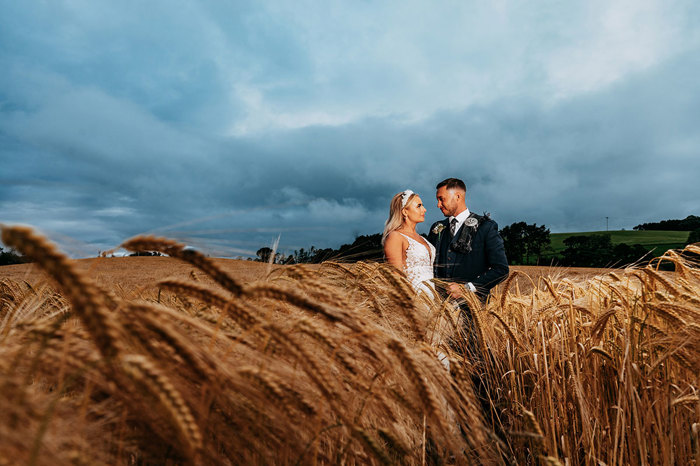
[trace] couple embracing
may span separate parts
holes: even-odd
[[[437,206],[447,218],[432,225],[427,240],[416,232],[416,225],[424,221],[426,209],[421,198],[410,189],[395,195],[391,202],[389,218],[386,223],[382,240],[387,261],[405,273],[417,293],[430,292],[433,288],[432,279],[436,278],[446,282],[445,296],[457,300],[462,314],[462,327],[472,351],[475,335],[472,326],[471,311],[464,300],[463,289],[467,289],[476,294],[481,302],[485,302],[492,288],[505,279],[509,272],[503,241],[499,233],[497,224],[486,215],[481,216],[469,211],[466,204],[466,186],[461,179],[449,178],[436,185]]]

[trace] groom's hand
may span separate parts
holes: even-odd
[[[450,283],[448,286],[449,293],[451,298],[457,299],[460,298],[464,298],[463,288],[459,285],[455,283]]]
[[[449,283],[448,288],[450,297],[457,299],[466,297],[464,291],[465,289],[470,292],[475,293],[476,289],[474,285],[470,282],[463,286],[456,283]]]

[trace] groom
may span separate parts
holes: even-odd
[[[491,289],[506,278],[509,272],[503,241],[499,233],[497,224],[487,216],[481,216],[470,212],[466,205],[466,187],[463,181],[455,178],[448,178],[437,185],[436,197],[438,202],[437,206],[447,218],[435,223],[431,228],[428,239],[436,248],[435,277],[453,282],[449,286],[449,293],[456,298],[461,297],[459,283],[464,285],[478,296],[481,301],[485,302]]]
[[[499,233],[497,224],[486,215],[482,216],[470,212],[466,205],[466,186],[462,180],[450,177],[436,185],[437,206],[447,218],[432,225],[428,239],[436,248],[436,255],[434,276],[449,283],[447,291],[452,298],[458,299],[461,317],[462,339],[452,340],[456,350],[477,367],[482,366],[485,361],[484,356],[479,349],[478,335],[474,326],[472,315],[475,310],[470,309],[462,293],[462,284],[477,296],[481,302],[485,303],[492,289],[510,274],[503,241]],[[488,379],[480,375],[481,370],[477,369],[472,372],[472,382],[484,415],[487,420],[492,409]],[[492,426],[501,440],[506,439],[498,423]]]
[[[486,302],[491,289],[506,278],[510,274],[502,238],[499,233],[497,224],[486,215],[482,216],[470,212],[466,205],[466,186],[462,180],[455,178],[448,178],[437,185],[436,190],[437,205],[447,219],[434,223],[427,239],[436,247],[435,277],[449,282],[448,289],[449,295],[454,298],[463,298],[460,283],[476,294],[482,303]],[[471,351],[475,349],[475,335],[472,326],[471,311],[465,303],[461,306],[464,316],[463,324]]]

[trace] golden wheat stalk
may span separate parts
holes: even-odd
[[[677,316],[684,316],[687,318],[692,319],[697,321],[700,320],[700,309],[691,307],[691,306],[682,304],[675,302],[666,302],[664,303],[659,303],[658,307],[673,313]],[[688,323],[685,325],[689,325]]]
[[[386,458],[385,452],[377,447],[377,443],[352,421],[343,408],[342,399],[338,390],[332,382],[327,373],[320,368],[316,361],[315,355],[309,353],[305,346],[295,339],[292,335],[275,325],[267,323],[263,328],[280,343],[287,347],[291,352],[296,354],[296,360],[300,362],[307,375],[321,392],[333,411],[342,421],[344,427],[367,448],[368,452],[383,463]]]
[[[484,306],[478,298],[476,294],[470,291],[467,291],[465,286],[461,285],[463,295],[469,309],[474,329],[477,335],[476,339],[479,351],[480,351],[484,360],[490,360],[488,354],[487,341],[484,334],[484,329],[481,314],[483,312]]]
[[[614,316],[617,311],[616,307],[612,307],[612,308],[604,312],[595,322],[591,330],[591,334],[594,341],[599,341],[602,337],[606,327],[607,323],[612,316]]]
[[[36,234],[28,227],[3,227],[2,232],[2,241],[7,245],[34,259],[37,263],[59,286],[72,305],[74,311],[81,319],[90,333],[102,356],[108,360],[118,356],[122,351],[122,345],[120,340],[121,328],[116,318],[109,308],[103,292],[87,277],[77,270],[66,256],[57,251],[56,247],[43,237]]]
[[[196,298],[204,302],[217,307],[227,312],[230,317],[244,329],[247,330],[260,325],[262,321],[237,300],[228,297],[214,290],[202,285],[196,284],[181,280],[172,279],[159,282],[159,285],[172,292],[185,294]]]
[[[141,327],[148,329],[157,339],[158,343],[166,343],[186,363],[187,367],[193,369],[200,379],[213,380],[217,371],[217,363],[206,353],[197,350],[196,346],[172,324],[165,319],[159,308],[148,303],[129,303],[125,317],[126,324],[130,329],[135,330]],[[152,339],[147,337],[146,345]]]
[[[546,452],[547,450],[544,441],[545,436],[533,412],[528,410],[523,407],[521,411],[525,421],[525,425],[534,440],[537,447],[541,451]]]
[[[409,378],[412,382],[418,393],[418,398],[423,406],[425,415],[433,421],[444,435],[447,431],[443,418],[440,413],[435,395],[426,382],[426,379],[422,369],[422,365],[418,363],[402,342],[396,339],[392,339],[389,343],[388,347],[393,351],[400,362],[402,367],[407,371]]]
[[[659,272],[655,270],[651,267],[646,267],[640,270],[647,274],[652,281],[656,281],[660,283],[667,289],[674,294],[678,294],[678,289]]]
[[[561,298],[560,296],[554,288],[554,286],[551,281],[550,277],[545,277],[543,280],[544,283],[546,288],[557,304],[559,304]]]
[[[256,284],[245,287],[243,294],[249,298],[266,298],[281,301],[299,308],[308,310],[327,319],[331,322],[336,323],[340,323],[352,330],[359,332],[363,331],[364,327],[363,323],[358,321],[345,311],[337,307],[323,303],[313,301],[303,296],[293,289],[280,287],[272,284]]]
[[[620,301],[623,308],[628,308],[630,304],[628,299],[623,292],[623,291],[614,286],[611,285],[609,288],[611,292],[617,296]]]
[[[300,413],[305,416],[316,414],[316,409],[305,399],[302,394],[293,389],[281,379],[270,372],[264,371],[260,367],[243,366],[238,369],[237,373],[241,376],[253,382],[262,389],[268,399],[284,410],[288,417],[290,422],[299,423],[304,422],[304,417],[299,417]]]
[[[671,404],[673,407],[687,403],[700,403],[700,397],[697,395],[687,395],[685,396],[679,397],[674,400]]]
[[[380,445],[366,430],[356,427],[352,429],[353,436],[357,438],[361,439],[365,446],[369,447],[369,449],[374,455],[377,460],[379,460],[380,464],[387,465],[393,464],[393,462],[384,449]]]
[[[295,327],[315,340],[319,342],[324,346],[331,357],[336,359],[342,364],[343,368],[353,375],[357,375],[360,371],[351,358],[340,346],[331,340],[331,339],[322,328],[309,319],[303,318],[297,322]]]
[[[550,456],[540,456],[539,458],[544,462],[542,463],[552,466],[563,466],[561,462],[557,458]]]
[[[399,311],[405,317],[417,339],[422,340],[426,338],[425,331],[416,318],[416,309],[414,300],[415,292],[408,281],[400,274],[395,267],[384,264],[376,268],[377,277],[389,284],[389,293],[395,305],[395,309]]]
[[[354,277],[356,274],[351,268],[340,263],[333,261],[326,261],[321,264],[321,271],[325,268],[333,269],[347,275]]]
[[[108,368],[98,356],[93,347],[88,340],[82,339],[80,333],[76,332],[74,336],[63,334],[59,337],[47,341],[44,356],[51,361],[47,365],[48,370],[55,371],[57,364],[65,364],[73,368],[77,378],[84,373],[86,377],[93,379],[98,378],[103,381],[101,384],[105,388],[109,379],[107,371]]]
[[[516,271],[512,271],[501,287],[501,298],[499,304],[499,306],[501,309],[505,307],[506,300],[508,295],[508,291],[512,282],[521,272]]]
[[[667,332],[663,330],[649,321],[640,319],[640,318],[635,316],[631,316],[630,319],[636,324],[640,326],[640,332],[647,328],[651,330],[656,334],[666,336]]]
[[[683,327],[687,325],[687,322],[679,315],[674,307],[665,306],[648,303],[647,305],[650,310],[654,311],[656,315],[657,315],[670,324],[670,325],[678,327]]]
[[[516,347],[523,348],[520,342],[516,336],[514,332],[510,327],[503,319],[500,315],[493,311],[489,311],[489,314],[496,318],[502,326],[511,340],[512,340]]]
[[[132,381],[143,387],[154,397],[158,404],[167,415],[181,442],[180,444],[175,443],[174,446],[181,446],[184,454],[192,463],[197,463],[203,443],[201,432],[189,408],[180,393],[172,384],[167,376],[145,357],[140,355],[128,355],[123,358],[122,368]]]

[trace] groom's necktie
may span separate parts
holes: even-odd
[[[450,228],[451,234],[454,238],[454,236],[456,232],[456,227],[458,222],[457,218],[452,218],[452,220],[450,222]]]

